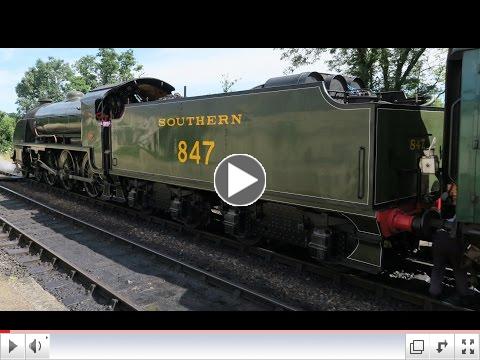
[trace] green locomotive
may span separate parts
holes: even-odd
[[[479,271],[480,265],[480,195],[479,166],[480,158],[478,154],[480,147],[480,48],[454,48],[449,50],[447,65],[445,106],[445,129],[444,160],[448,165],[443,173],[442,179],[444,193],[448,191],[448,186],[458,187],[458,194],[455,199],[448,198],[445,203],[450,209],[449,213],[443,210],[442,218],[453,217],[454,222],[451,227],[452,237],[460,239],[465,249],[464,265],[468,265],[472,273],[471,282],[476,286],[478,281],[476,276]]]
[[[173,96],[174,88],[166,82],[151,78],[142,78],[115,85],[98,88],[86,94],[71,93],[63,103],[42,102],[19,122],[15,131],[13,159],[23,172],[51,185],[59,184],[68,190],[82,189],[92,197],[114,198],[140,209],[160,211],[189,226],[218,225],[227,233],[250,244],[263,239],[275,243],[287,243],[309,249],[311,256],[319,260],[338,263],[372,272],[381,271],[384,248],[406,251],[416,248],[421,237],[428,236],[434,221],[439,218],[435,205],[441,190],[437,179],[443,162],[433,152],[443,146],[443,109],[431,107],[416,99],[406,99],[403,92],[374,93],[365,89],[361,80],[312,72],[274,78],[251,90],[230,93],[191,97]],[[249,207],[233,207],[221,201],[214,190],[213,176],[216,165],[225,157],[235,153],[248,153],[261,161],[267,174],[266,190],[259,201]]]

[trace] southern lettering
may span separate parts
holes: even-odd
[[[159,118],[158,123],[159,127],[163,127],[186,126],[217,126],[240,125],[242,118],[242,114],[232,114],[230,115],[207,115],[195,116],[179,117]]]

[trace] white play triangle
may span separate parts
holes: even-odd
[[[228,165],[228,196],[229,198],[234,195],[255,183],[258,182],[258,179],[234,165],[229,162]]]

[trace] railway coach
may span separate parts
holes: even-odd
[[[375,93],[365,88],[360,79],[309,72],[270,79],[251,90],[193,97],[180,97],[171,85],[158,79],[142,78],[96,89],[86,94],[69,93],[65,101],[53,103],[45,99],[18,122],[14,136],[14,161],[27,176],[72,190],[83,190],[90,196],[113,199],[143,210],[162,212],[191,227],[218,226],[226,233],[249,244],[263,241],[307,248],[311,256],[319,261],[339,263],[371,272],[380,272],[386,250],[405,255],[417,248],[419,239],[428,237],[434,224],[440,217],[436,204],[441,192],[439,180],[442,168],[443,110],[429,106],[428,99],[407,99],[402,91]],[[213,176],[216,165],[225,157],[235,153],[248,153],[263,163],[267,176],[266,189],[261,199],[248,207],[233,207],[223,202],[214,191]]]

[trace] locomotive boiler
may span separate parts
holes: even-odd
[[[419,239],[428,238],[433,223],[440,217],[435,205],[441,191],[438,179],[443,160],[437,156],[443,144],[443,111],[406,97],[402,92],[373,93],[358,78],[310,72],[270,79],[251,90],[184,98],[174,94],[173,86],[158,79],[142,78],[96,89],[84,95],[76,93],[69,94],[65,101],[57,103],[45,102],[28,112],[17,125],[14,136],[14,160],[26,176],[32,176],[53,186],[58,184],[69,190],[81,190],[93,197],[114,198],[138,209],[161,212],[191,227],[220,226],[225,233],[250,244],[258,242],[285,243],[304,248],[317,260],[338,263],[372,272],[382,270],[385,249],[407,252],[417,247]],[[248,207],[233,207],[223,202],[214,192],[213,175],[216,166],[224,157],[236,153],[248,153],[261,161],[267,174],[266,189],[261,199]]]

